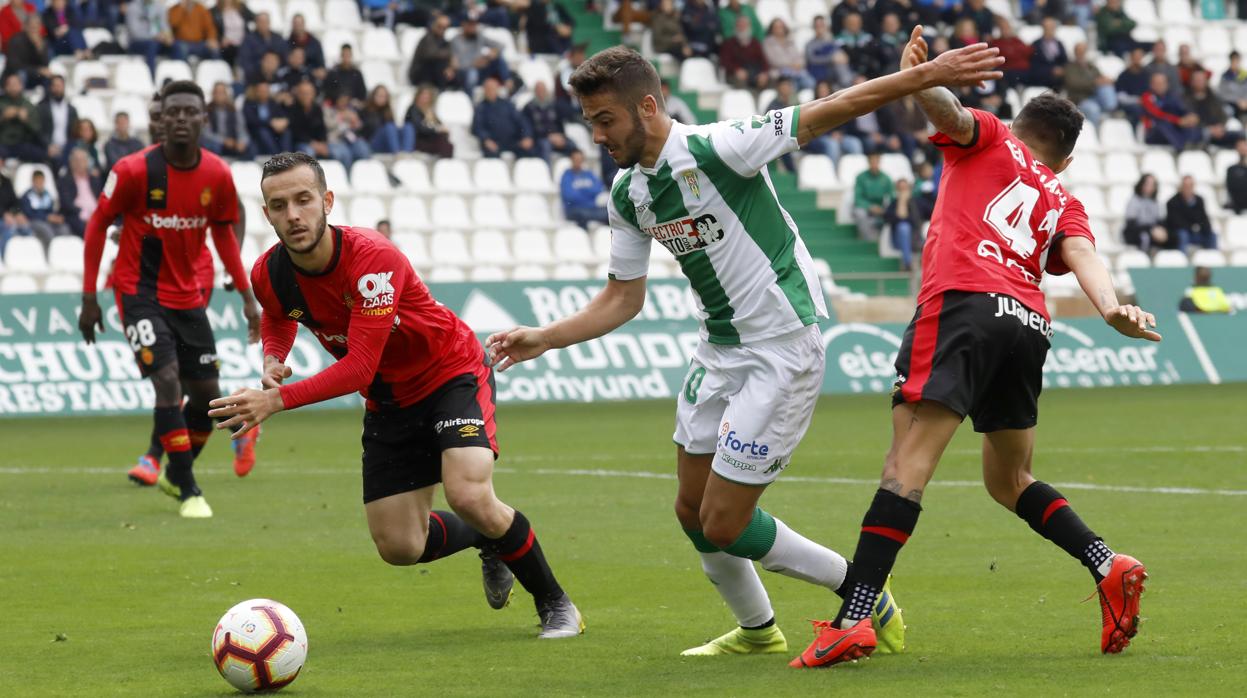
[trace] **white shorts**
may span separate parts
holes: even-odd
[[[789,462],[794,451],[809,426],[822,385],[825,366],[825,353],[819,328],[814,325],[776,339],[745,345],[727,346],[700,342],[678,396],[674,441],[691,454],[715,454],[712,470],[727,480],[750,485],[766,485],[774,481]]]

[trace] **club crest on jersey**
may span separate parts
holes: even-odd
[[[700,188],[697,170],[685,170],[681,175],[692,194],[696,197],[700,199]]]
[[[212,192],[209,187],[205,187],[200,195],[200,202],[201,206],[207,207],[211,203],[212,199]]]
[[[724,238],[724,230],[713,215],[708,214],[694,218],[684,218],[658,223],[652,226],[643,226],[643,232],[651,236],[677,257],[706,248]]]

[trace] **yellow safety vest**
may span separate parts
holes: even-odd
[[[1192,287],[1187,295],[1197,308],[1204,313],[1231,313],[1231,307],[1225,293],[1220,287],[1214,286],[1206,287]]]

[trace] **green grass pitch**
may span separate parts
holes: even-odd
[[[733,620],[710,586],[673,516],[672,404],[648,403],[502,408],[498,492],[531,518],[556,572],[586,616],[588,633],[577,640],[538,643],[531,599],[518,593],[510,608],[492,612],[482,599],[477,558],[467,553],[427,566],[394,569],[381,562],[370,543],[359,499],[359,414],[339,412],[282,413],[266,425],[256,470],[243,481],[231,474],[226,439],[216,436],[196,468],[217,517],[209,521],[179,521],[171,499],[126,483],[123,473],[148,437],[147,418],[6,419],[0,425],[0,696],[231,695],[209,660],[210,634],[220,614],[243,598],[272,597],[293,607],[307,626],[311,653],[301,678],[282,693],[294,696],[434,695],[807,696],[818,690],[844,695],[1241,695],[1247,618],[1247,547],[1242,540],[1247,502],[1247,386],[1049,391],[1043,398],[1036,475],[1059,486],[1085,520],[1115,548],[1136,555],[1150,567],[1141,634],[1122,656],[1099,655],[1099,610],[1085,570],[989,499],[978,480],[978,438],[964,425],[924,498],[925,513],[899,560],[893,585],[909,626],[907,653],[822,672],[790,670],[785,663],[812,639],[806,619],[830,615],[836,601],[829,592],[764,572],[791,655],[716,659],[681,659],[678,652],[730,628]],[[850,556],[889,438],[886,396],[824,398],[792,466],[762,500],[763,506],[809,536]]]

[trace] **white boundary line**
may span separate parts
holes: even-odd
[[[1222,383],[1218,372],[1210,358],[1202,341],[1187,313],[1178,312],[1178,323],[1182,328],[1194,352],[1210,383],[1216,385]]]
[[[675,473],[638,470],[530,468],[497,467],[496,472],[509,475],[646,479],[672,481],[676,479]],[[1176,495],[1218,496],[1236,497],[1247,496],[1247,490],[1215,489],[1184,487],[1150,487],[1057,482],[1052,484],[1060,489],[1126,493]],[[7,467],[0,467],[0,475],[24,475],[47,474],[76,475],[104,475],[117,477],[119,482],[123,471],[114,467]],[[795,483],[862,486],[877,485],[878,479],[846,478],[788,475],[780,477],[782,481]],[[316,468],[276,467],[264,468],[264,472],[281,475],[315,475],[319,476],[356,475],[357,466],[338,468]],[[927,486],[982,489],[983,485],[977,481],[951,480],[934,480]],[[226,474],[226,469],[201,469],[201,473]]]

